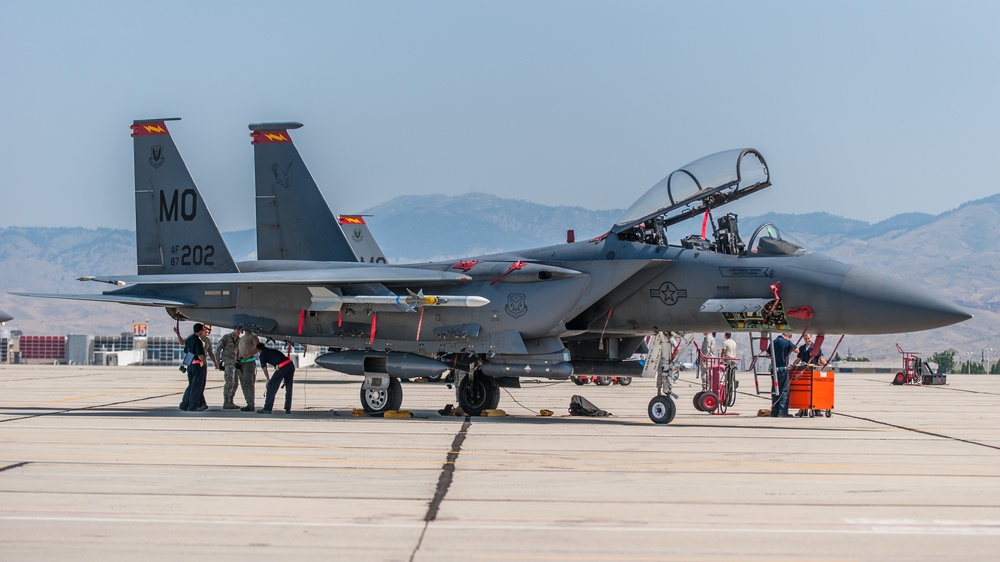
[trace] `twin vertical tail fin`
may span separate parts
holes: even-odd
[[[362,215],[340,215],[339,224],[355,255],[360,262],[375,263],[387,263],[384,253],[375,240]]]
[[[302,124],[293,122],[249,124],[254,150],[256,188],[257,238],[257,258],[263,260],[300,260],[342,262],[367,261],[367,255],[358,253],[350,237],[357,235],[341,228],[342,222],[334,215],[288,134],[288,130],[301,128]],[[369,249],[365,247],[361,250],[368,253]]]
[[[131,127],[134,147],[137,260],[139,274],[221,273],[239,272],[236,265],[207,206],[201,196],[166,127],[166,122],[179,119],[136,120]]]

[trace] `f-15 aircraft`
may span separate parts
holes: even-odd
[[[603,236],[590,240],[450,261],[397,266],[322,259],[261,259],[237,264],[232,259],[161,118],[134,122],[138,275],[82,277],[120,287],[98,295],[28,295],[165,307],[172,317],[250,329],[266,337],[334,348],[316,361],[324,366],[365,378],[360,392],[363,408],[376,413],[399,408],[403,399],[399,379],[436,374],[449,367],[458,371],[457,400],[470,416],[499,405],[499,385],[516,386],[519,377],[566,379],[575,371],[616,375],[646,335],[670,331],[763,331],[787,329],[848,334],[896,333],[936,328],[969,319],[970,314],[928,292],[892,278],[814,253],[783,239],[773,225],[762,225],[745,244],[739,234],[735,214],[719,218],[710,241],[706,233],[668,243],[667,227],[695,216],[709,217],[710,211],[772,185],[763,155],[751,148],[724,151],[685,165],[648,189]],[[668,382],[659,386],[649,412],[654,422],[669,423],[675,411]]]

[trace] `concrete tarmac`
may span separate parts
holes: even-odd
[[[0,379],[0,558],[7,560],[404,560],[674,561],[679,560],[993,560],[1000,546],[1000,377],[949,375],[947,386],[891,387],[889,375],[837,375],[835,412],[831,418],[775,418],[755,416],[770,400],[755,395],[752,374],[740,373],[741,391],[729,416],[696,412],[690,399],[699,387],[690,379],[678,381],[678,413],[672,425],[653,425],[645,412],[655,388],[651,380],[637,380],[629,387],[539,382],[502,392],[501,405],[509,417],[445,417],[436,412],[455,397],[443,384],[404,383],[403,407],[413,412],[413,420],[350,417],[359,400],[360,380],[316,368],[297,371],[292,415],[221,410],[222,373],[211,371],[207,394],[211,409],[197,414],[177,410],[185,377],[174,368],[1,366]],[[576,393],[615,415],[609,418],[569,418],[566,407]],[[542,407],[555,411],[553,418],[535,415]]]

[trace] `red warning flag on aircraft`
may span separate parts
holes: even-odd
[[[346,224],[365,224],[364,219],[360,216],[349,216],[343,215],[339,217],[339,224],[343,225]]]
[[[155,122],[135,123],[129,127],[133,130],[132,137],[140,136],[168,134],[165,122],[161,121]]]
[[[253,145],[267,143],[271,143],[292,142],[286,130],[275,130],[273,131],[255,131],[251,132],[252,142]]]

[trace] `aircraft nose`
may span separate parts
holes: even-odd
[[[934,293],[894,278],[859,267],[854,267],[846,274],[842,287],[845,323],[857,326],[851,333],[899,333],[932,329],[946,326],[970,319],[972,315]]]

